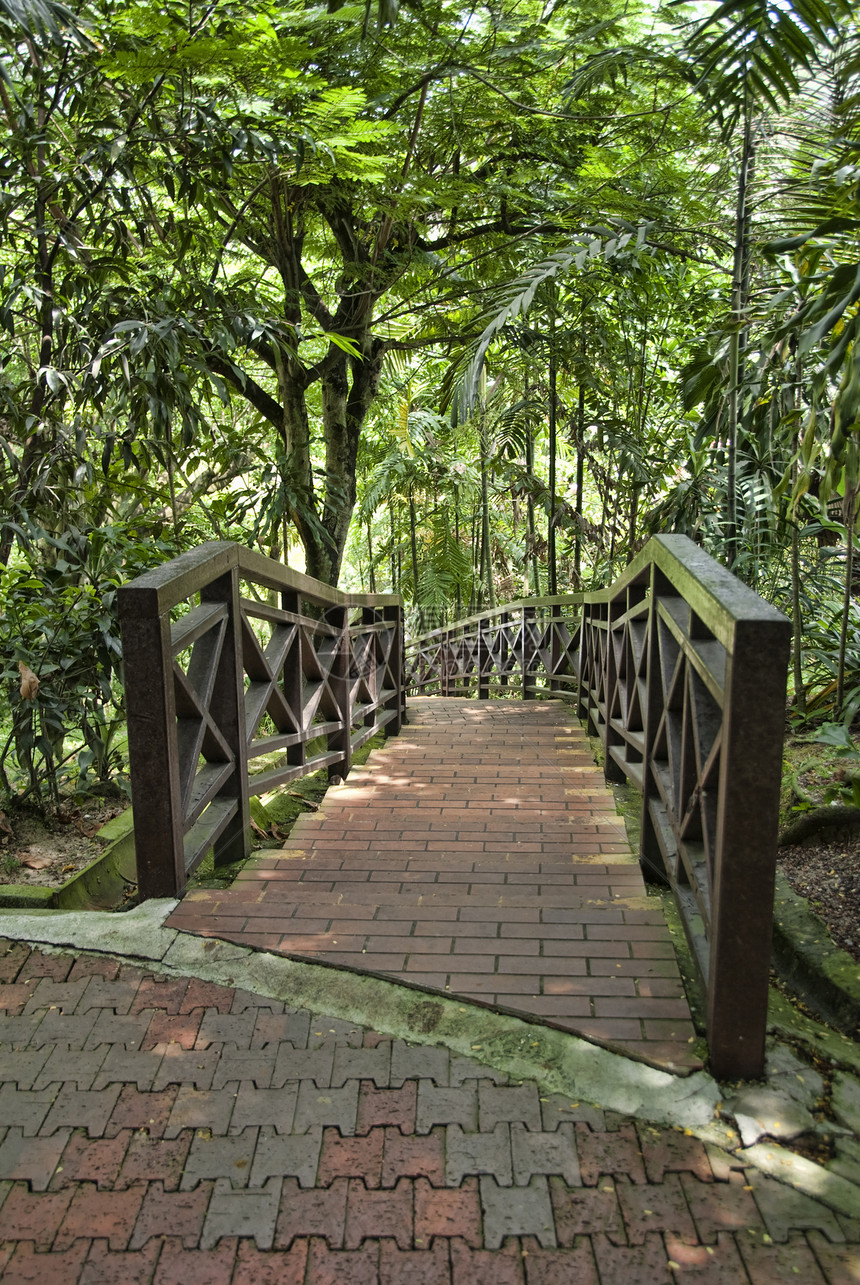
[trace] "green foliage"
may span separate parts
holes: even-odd
[[[21,534],[31,558],[21,558],[7,571],[0,586],[0,653],[4,657],[0,678],[0,726],[9,729],[0,753],[0,782],[7,793],[31,798],[56,804],[64,778],[84,786],[92,773],[103,782],[124,766],[117,746],[118,733],[124,721],[121,679],[121,645],[115,607],[116,588],[127,579],[170,556],[171,550],[163,542],[152,540],[145,528],[105,526],[95,530],[69,529],[61,538],[32,527]],[[23,662],[38,678],[38,692],[30,699],[22,697],[18,662]]]

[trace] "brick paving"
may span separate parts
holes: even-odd
[[[191,978],[162,978],[102,956],[50,954],[0,940],[0,1281],[100,1285],[276,1285],[649,1285],[681,1279],[708,1285],[761,1285],[795,1277],[810,1285],[860,1281],[860,1225],[686,1133],[644,1124],[557,1096],[544,1096],[535,1081],[516,1082],[441,1047],[415,1048],[369,1029]]]
[[[167,922],[169,926],[291,956],[335,964],[470,1000],[576,1032],[662,1065],[699,1066],[690,1048],[695,1033],[660,903],[649,897],[610,792],[575,716],[560,702],[487,702],[424,697],[409,702],[409,725],[351,773],[347,783],[329,792],[319,812],[301,816],[283,850],[256,856],[231,888],[191,890]]]

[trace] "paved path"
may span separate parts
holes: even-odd
[[[691,1049],[694,1031],[660,902],[646,896],[639,866],[626,841],[624,826],[578,722],[562,702],[491,702],[423,697],[409,702],[409,725],[327,796],[319,813],[302,816],[283,850],[253,859],[231,889],[190,891],[168,922],[182,930],[381,975],[517,1013],[608,1043],[662,1066],[700,1066]]]
[[[686,1133],[639,1123],[563,1097],[542,1096],[535,1081],[515,1082],[443,1047],[415,1047],[377,1032],[195,978],[154,974],[102,956],[40,953],[22,943],[0,941],[0,1279],[4,1285],[197,1285],[635,1285],[687,1280],[705,1285],[757,1285],[795,1279],[806,1285],[842,1285],[860,1280],[860,1225]]]

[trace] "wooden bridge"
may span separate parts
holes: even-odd
[[[344,595],[233,544],[207,544],[120,590],[139,882],[143,896],[182,896],[188,874],[211,847],[223,863],[248,853],[248,798],[322,767],[345,781],[329,791],[320,813],[299,819],[283,852],[257,854],[228,890],[200,889],[186,895],[171,917],[174,927],[395,979],[434,992],[488,1004],[611,1043],[661,1065],[694,1066],[693,1029],[660,900],[646,895],[642,868],[672,887],[706,990],[711,1069],[719,1076],[755,1077],[763,1060],[789,622],[683,537],[653,539],[616,585],[602,593],[517,602],[404,645],[401,603],[393,596]],[[642,794],[640,853],[632,855],[607,782],[627,780]],[[352,752],[382,728],[393,738],[350,774]],[[604,746],[605,767],[598,770],[578,716]]]

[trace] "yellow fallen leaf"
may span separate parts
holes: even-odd
[[[18,661],[18,668],[21,676],[20,693],[22,699],[27,700],[35,699],[39,688],[39,680],[36,675],[23,661]]]

